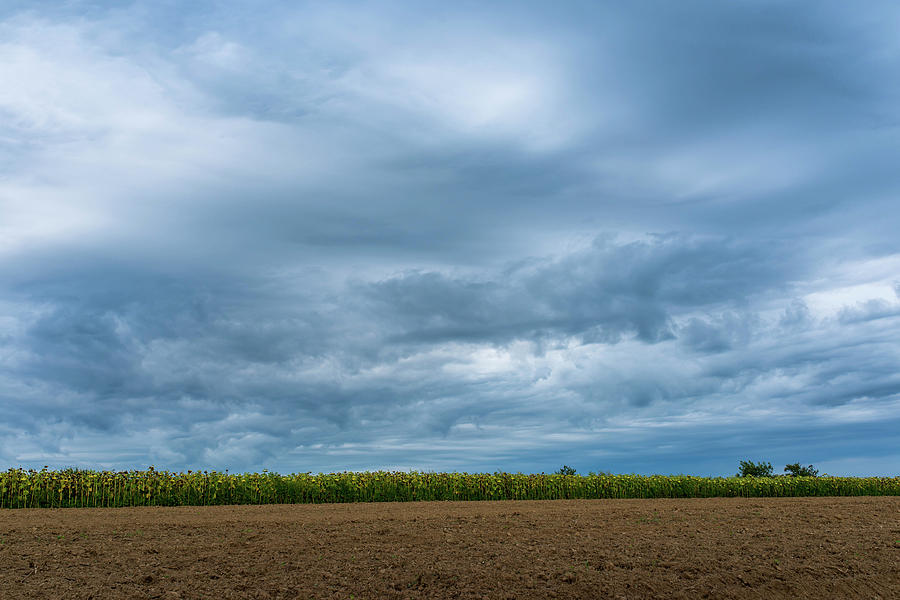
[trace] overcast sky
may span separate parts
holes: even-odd
[[[897,3],[795,2],[292,2],[59,1],[5,0],[0,18],[0,467],[55,467],[268,470],[287,472],[389,469],[550,472],[567,463],[580,471],[733,475],[740,460],[814,463],[823,473],[860,475],[900,473],[900,14]]]

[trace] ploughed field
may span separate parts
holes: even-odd
[[[634,499],[461,502],[433,502],[0,510],[0,598],[132,599],[333,598],[900,598],[900,496],[862,497]]]

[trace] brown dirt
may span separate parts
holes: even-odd
[[[826,498],[462,502],[100,509],[0,510],[0,599],[7,600],[42,598],[66,599],[329,598],[777,598],[900,598],[900,497]]]

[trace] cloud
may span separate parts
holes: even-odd
[[[773,461],[885,465],[898,415],[897,196],[897,10],[884,3],[864,13],[826,2],[815,15],[796,8],[705,3],[623,7],[594,2],[559,10],[545,5],[321,6],[276,3],[265,8],[199,3],[174,11],[166,4],[65,2],[36,11],[23,2],[0,8],[0,79],[16,83],[0,89],[0,402],[0,459],[10,464],[80,466],[319,470],[405,465],[425,469],[556,470],[562,462],[586,469],[731,473],[737,461],[771,447]]]
[[[443,451],[415,451],[433,468],[452,468],[453,449],[500,437],[493,456],[524,468],[528,457],[568,447],[618,455],[611,432],[625,428],[639,439],[667,423],[690,427],[732,426],[774,411],[797,422],[849,404],[897,402],[896,355],[863,358],[877,345],[891,347],[884,333],[856,321],[764,318],[749,309],[755,295],[765,298],[773,289],[760,272],[779,282],[784,277],[776,261],[765,268],[757,251],[722,240],[702,241],[666,236],[628,244],[601,237],[589,247],[564,256],[539,257],[470,279],[423,271],[365,283],[357,280],[330,294],[312,278],[305,280],[307,293],[278,288],[278,281],[244,275],[223,281],[194,272],[190,281],[161,277],[91,260],[64,280],[22,282],[19,296],[42,310],[22,313],[3,344],[19,357],[5,368],[6,398],[13,404],[13,384],[26,385],[10,425],[29,440],[46,438],[48,430],[62,431],[57,453],[77,461],[82,441],[102,433],[121,439],[148,436],[138,455],[183,464],[238,468],[261,463],[297,470],[301,456],[314,456],[337,469],[343,459],[362,469],[373,451],[400,462],[408,449],[438,438]],[[754,287],[734,265],[748,263],[747,252],[755,258]],[[796,300],[783,314],[802,313]],[[103,459],[121,465],[128,455]],[[855,373],[844,372],[848,362],[858,366]],[[356,451],[343,447],[352,438]]]
[[[514,264],[490,279],[467,279],[434,272],[412,272],[375,283],[367,292],[376,302],[376,310],[395,315],[384,320],[402,325],[404,336],[419,336],[426,340],[538,338],[546,334],[580,335],[590,340],[611,342],[633,333],[645,343],[672,338],[670,313],[687,307],[702,308],[742,299],[755,292],[769,292],[773,282],[783,280],[783,270],[790,267],[760,253],[757,248],[723,240],[694,240],[671,236],[657,236],[648,241],[619,244],[599,237],[589,249],[554,260],[536,259]]]

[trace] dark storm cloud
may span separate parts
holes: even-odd
[[[691,318],[678,332],[686,345],[697,351],[708,352],[722,352],[747,342],[751,334],[753,322],[745,316],[732,312],[728,312],[705,318]]]
[[[728,6],[710,3],[696,3],[688,7],[659,3],[636,7],[634,11],[616,11],[627,25],[615,41],[632,51],[626,60],[643,68],[622,71],[625,82],[644,92],[640,115],[651,115],[650,125],[682,129],[682,133],[694,132],[699,126],[707,132],[749,117],[780,121],[792,127],[803,128],[817,125],[829,128],[875,115],[860,114],[860,103],[884,92],[884,87],[869,79],[869,75],[856,69],[860,62],[875,61],[881,40],[862,40],[859,21],[845,19],[844,8],[837,3],[820,4],[822,11],[811,14],[808,6],[750,2]]]
[[[188,6],[134,2],[6,3],[0,12],[0,249],[0,460],[11,464],[299,470],[377,468],[552,470],[575,461],[580,470],[731,472],[740,458],[812,462],[834,472],[896,472],[892,433],[900,412],[898,192],[899,11],[887,2],[860,11],[831,1],[810,6],[772,3],[506,3],[307,5],[197,2]]]
[[[672,338],[671,313],[689,307],[700,309],[746,298],[753,293],[772,292],[794,266],[779,262],[776,254],[766,254],[761,248],[722,240],[692,240],[674,236],[657,236],[647,241],[619,244],[601,237],[589,249],[555,260],[535,260],[513,265],[492,279],[466,279],[433,272],[408,274],[375,283],[368,292],[377,302],[386,322],[402,326],[404,339],[431,342],[461,339],[501,342],[517,338],[536,338],[546,335],[579,335],[590,341],[616,342],[622,335],[634,333],[641,341],[654,342]],[[693,320],[695,329],[701,321]]]

